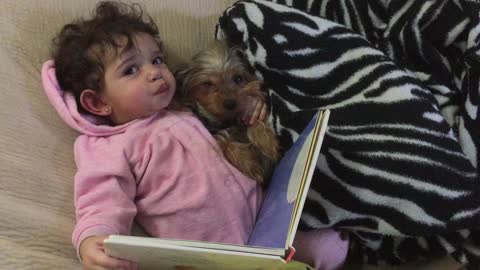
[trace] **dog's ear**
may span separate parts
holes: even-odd
[[[182,98],[186,97],[186,85],[188,84],[187,80],[189,80],[191,72],[191,68],[189,68],[189,66],[185,64],[186,65],[181,66],[179,69],[174,72],[174,76],[176,80],[177,89],[176,94]]]
[[[246,55],[245,54],[242,50],[238,49],[235,49],[235,55],[239,58],[243,60],[244,59],[246,59]]]
[[[189,82],[192,78],[193,68],[192,70],[192,65],[186,64],[184,64],[178,69],[174,72],[174,76],[176,80],[177,90],[174,95],[175,95],[174,98],[179,102],[185,106],[193,110],[195,109],[195,103],[194,103],[188,99],[187,92],[188,91],[187,86]]]
[[[235,46],[231,48],[232,53],[238,58],[244,67],[250,74],[254,75],[255,73],[255,71],[248,61],[247,57],[244,51],[238,47],[236,46]]]
[[[187,64],[183,64],[176,70],[175,70],[173,74],[177,81],[177,83],[182,83],[185,78],[188,72],[188,66]]]

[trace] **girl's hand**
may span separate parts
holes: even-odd
[[[242,109],[242,113],[240,115],[240,121],[246,125],[254,125],[257,120],[260,121],[264,121],[267,115],[267,106],[263,99],[251,96],[249,97],[248,97],[245,104]]]
[[[128,270],[134,270],[138,268],[135,263],[125,260],[119,259],[106,255],[103,244],[103,240],[107,238],[107,236],[92,236],[84,239],[80,244],[79,253],[82,260],[83,269],[88,270],[115,270],[119,269]]]

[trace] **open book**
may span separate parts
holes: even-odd
[[[140,269],[193,270],[227,270],[300,269],[305,270],[311,268],[305,264],[291,260],[295,250],[292,245],[308,190],[318,157],[325,132],[330,112],[326,110],[317,113],[289,150],[285,154],[276,167],[257,218],[256,223],[247,245],[237,245],[195,241],[165,239],[145,237],[112,235],[104,241],[107,254],[116,257],[139,262]]]

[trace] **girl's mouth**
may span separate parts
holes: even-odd
[[[169,89],[169,87],[167,83],[165,83],[161,85],[155,93],[156,94],[161,94],[167,92]]]

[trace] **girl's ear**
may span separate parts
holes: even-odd
[[[112,111],[111,110],[110,106],[104,102],[104,101],[99,94],[94,91],[90,89],[87,89],[83,90],[80,96],[80,102],[82,107],[87,111],[95,115],[102,116],[106,116],[110,115]]]

